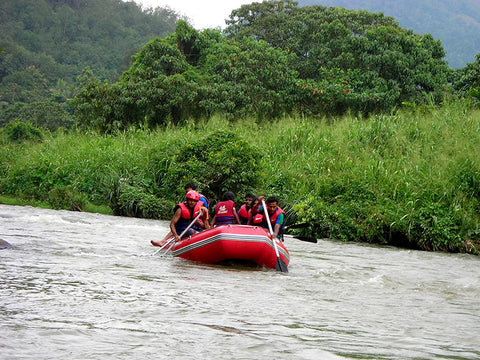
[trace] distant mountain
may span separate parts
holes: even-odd
[[[387,16],[394,17],[403,28],[410,29],[419,34],[429,33],[436,39],[440,39],[447,53],[446,58],[450,67],[455,68],[462,68],[468,63],[474,62],[476,54],[480,53],[480,0],[352,0],[298,0],[299,6],[316,5],[343,7],[358,10],[365,10],[373,12],[382,12]]]

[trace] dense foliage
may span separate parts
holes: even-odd
[[[365,10],[373,12],[382,12],[387,15],[395,17],[402,27],[410,29],[419,34],[431,34],[435,39],[440,39],[446,50],[446,59],[451,68],[460,68],[473,61],[480,48],[480,2],[476,0],[453,1],[449,0],[418,0],[414,2],[393,0],[298,0],[299,5],[303,6],[318,5],[340,7],[344,7],[348,9]]]
[[[336,102],[336,111],[346,108],[355,110],[374,109],[389,109],[403,102],[425,102],[427,97],[438,103],[442,102],[450,70],[443,59],[445,54],[441,43],[428,35],[421,36],[400,27],[394,19],[380,14],[320,6],[298,7],[294,1],[272,1],[243,6],[232,13],[226,30],[229,36],[237,39],[250,35],[258,39],[265,40],[268,44],[299,55],[296,69],[305,81],[305,88],[310,95],[309,108],[316,108],[321,101],[328,108],[332,101]],[[336,85],[338,89],[330,89]]]
[[[2,0],[0,4],[0,46],[4,51],[0,53],[0,126],[18,119],[51,129],[60,126],[69,127],[73,124],[72,110],[67,103],[67,99],[73,97],[77,76],[82,74],[83,69],[89,67],[98,79],[116,80],[130,65],[130,57],[137,52],[140,47],[153,38],[166,36],[174,30],[178,15],[171,10],[162,8],[142,10],[136,3],[116,0]]]
[[[232,13],[226,37],[214,30],[199,32],[179,20],[175,33],[164,39],[156,39],[146,44],[135,57],[132,66],[117,83],[94,82],[87,85],[75,98],[76,115],[82,125],[90,126],[102,131],[111,131],[136,126],[157,126],[172,122],[176,124],[192,118],[207,118],[217,113],[232,119],[250,116],[271,119],[295,113],[317,116],[342,114],[347,111],[367,113],[389,110],[405,102],[413,103],[442,102],[450,72],[442,58],[444,54],[442,46],[430,36],[419,36],[401,28],[391,19],[378,14],[333,8],[317,7],[298,8],[292,1],[271,1],[243,6]]]
[[[465,98],[471,101],[471,105],[477,108],[480,108],[480,54],[477,54],[476,59],[474,63],[470,63],[465,67],[456,71],[456,79],[454,82],[454,86],[455,88],[462,98]]]
[[[228,190],[240,193],[253,189],[258,182],[261,158],[259,151],[239,135],[226,129],[209,131],[202,137],[197,137],[195,129],[180,137],[176,133],[169,136],[161,133],[131,132],[115,137],[103,137],[92,134],[69,135],[59,131],[52,135],[43,134],[41,130],[24,123],[11,123],[0,132],[1,149],[0,154],[0,193],[47,203],[50,207],[80,210],[85,210],[88,202],[98,205],[106,205],[117,215],[135,216],[153,218],[168,218],[174,204],[184,197],[183,184],[194,180],[204,191],[204,195],[213,200],[221,198],[222,193]]]

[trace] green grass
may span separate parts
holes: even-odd
[[[28,199],[10,196],[5,195],[1,195],[0,198],[0,204],[8,205],[25,206],[30,206],[42,208],[51,208],[51,206],[46,202],[44,202],[32,199]]]
[[[334,119],[286,118],[276,122],[257,122],[247,119],[232,124],[218,115],[206,122],[154,131],[133,130],[113,136],[104,136],[93,133],[62,133],[46,136],[42,142],[11,143],[3,138],[0,153],[0,201],[11,198],[48,203],[50,207],[102,212],[138,216],[169,218],[171,207],[181,194],[183,183],[179,180],[174,184],[165,184],[170,170],[181,165],[175,163],[176,156],[184,147],[208,136],[218,130],[231,131],[260,151],[261,159],[254,191],[258,194],[277,195],[292,221],[313,223],[308,235],[323,236],[349,241],[356,240],[433,250],[478,252],[480,239],[480,112],[462,108],[458,103],[439,108],[400,111],[390,115],[376,115],[365,119],[352,116]]]

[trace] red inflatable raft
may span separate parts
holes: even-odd
[[[275,269],[277,258],[273,242],[266,230],[260,227],[243,225],[223,225],[199,233],[178,242],[172,248],[173,255],[185,259],[210,264],[218,263],[229,260],[239,260],[252,262],[264,267]],[[288,267],[289,261],[289,254],[283,243],[279,240],[276,240],[277,248],[281,259]]]

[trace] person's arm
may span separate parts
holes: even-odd
[[[204,224],[206,230],[210,229],[212,225],[209,224],[209,213],[207,208],[203,206],[202,206],[200,211],[202,211],[202,217]]]
[[[278,237],[280,230],[283,224],[284,219],[284,215],[283,213],[278,215],[276,222],[274,226],[274,237]]]
[[[233,210],[236,223],[237,224],[241,224],[240,219],[236,210],[234,206]]]
[[[179,220],[181,217],[181,213],[182,211],[180,207],[178,207],[170,223],[170,229],[172,233],[175,238],[175,242],[176,241],[180,240],[179,236],[177,233],[175,225]]]
[[[199,201],[200,201],[204,204],[200,205],[208,209],[208,205],[209,205],[205,197],[203,195],[202,197],[200,197]]]
[[[264,202],[265,198],[264,196],[257,197],[259,198],[255,200],[254,204],[252,204],[252,209],[251,207],[252,214],[254,214],[258,213],[259,206],[260,208],[263,200]]]

